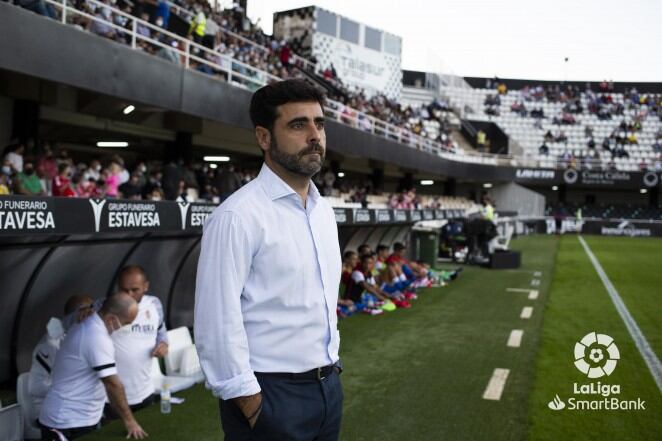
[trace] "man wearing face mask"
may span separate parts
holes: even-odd
[[[16,193],[18,194],[30,196],[37,196],[46,195],[41,181],[35,172],[34,165],[30,162],[26,162],[24,165],[23,171],[17,174],[16,187]]]
[[[271,84],[256,91],[251,100],[250,109],[256,140],[265,157],[259,176],[231,195],[215,210],[204,225],[197,275],[194,325],[197,347],[203,371],[214,395],[220,398],[220,414],[226,441],[259,440],[336,441],[339,435],[343,396],[339,375],[341,370],[338,354],[339,340],[336,309],[341,270],[341,259],[334,211],[310,180],[320,170],[325,158],[326,144],[323,94],[303,80],[289,80]]]
[[[106,299],[101,309],[90,318],[72,326],[61,344],[55,360],[52,375],[52,385],[44,401],[39,420],[42,427],[42,440],[57,441],[63,436],[70,440],[77,438],[96,429],[101,419],[106,395],[121,417],[128,433],[127,438],[142,439],[149,436],[136,421],[127,403],[123,387],[117,374],[114,348],[110,334],[131,323],[138,313],[138,304],[129,294],[119,293]]]

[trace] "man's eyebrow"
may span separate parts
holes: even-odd
[[[306,117],[296,117],[287,122],[287,125],[290,125],[296,123],[304,123],[309,121],[310,120]]]
[[[309,121],[309,117],[296,117],[287,122],[287,125],[289,125],[297,123],[305,123]],[[320,122],[324,122],[326,118],[321,116],[319,116],[314,118],[314,122],[316,123]]]

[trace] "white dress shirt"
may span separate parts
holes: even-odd
[[[253,372],[281,372],[298,373],[337,362],[339,342],[336,310],[341,264],[337,227],[333,210],[311,181],[304,209],[300,196],[264,163],[258,177],[234,193],[215,210],[205,223],[197,272],[194,328],[197,348],[203,372],[214,394],[224,400],[261,392]]]

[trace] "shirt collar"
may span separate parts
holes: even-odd
[[[267,195],[273,200],[274,200],[297,193],[290,186],[271,170],[267,164],[263,162],[263,164],[257,178]],[[308,196],[314,203],[319,199],[320,194],[314,183],[311,180],[309,184]]]

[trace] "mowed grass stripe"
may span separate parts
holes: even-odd
[[[646,338],[659,359],[662,358],[662,238],[643,238],[599,237],[583,236],[602,266]]]
[[[662,413],[662,398],[643,360],[576,236],[567,236],[562,239],[555,266],[553,282],[545,310],[541,345],[536,364],[536,379],[529,403],[531,418],[530,440],[559,440],[563,439],[582,440],[659,440],[662,432],[662,423],[659,417]],[[600,378],[601,383],[621,385],[620,399],[635,399],[639,397],[645,400],[647,410],[637,412],[629,411],[552,411],[546,405],[557,393],[564,402],[573,392],[573,383],[586,384],[591,382],[573,366],[573,350],[575,342],[591,331],[607,334],[613,337],[620,351],[621,358],[612,376]],[[624,265],[638,251],[632,248],[632,242],[619,253]],[[631,281],[641,276],[634,267]],[[590,238],[590,245],[606,238]]]
[[[642,357],[646,363],[661,393],[662,391],[662,365],[650,346],[645,336],[643,335],[639,326],[625,305],[620,295],[609,278],[604,269],[582,237],[580,235],[579,239],[591,262],[599,276],[615,307],[621,317],[637,347]]]

